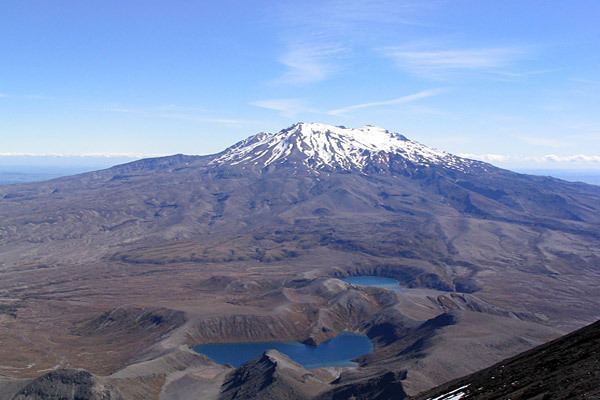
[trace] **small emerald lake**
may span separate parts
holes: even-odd
[[[278,350],[306,368],[312,368],[357,365],[350,360],[369,353],[373,351],[373,344],[367,336],[344,332],[334,338],[317,346],[311,346],[295,341],[247,342],[208,344],[197,345],[193,347],[194,351],[205,355],[215,362],[222,364],[229,364],[236,368],[251,360],[258,358],[265,352],[272,349]]]
[[[397,291],[402,289],[398,280],[391,278],[376,276],[365,275],[363,276],[349,276],[341,279],[348,283],[360,286],[367,286],[383,288]]]

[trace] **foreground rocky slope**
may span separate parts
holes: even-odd
[[[416,397],[415,400],[426,400],[434,398],[439,400],[458,399],[468,400],[511,399],[515,400],[544,399],[562,400],[573,399],[600,399],[600,321],[577,331],[497,364],[480,372],[456,380]]]
[[[291,339],[319,343],[346,329],[365,333],[375,341],[375,353],[361,359],[357,371],[341,371],[336,387],[386,376],[396,382],[398,371],[406,371],[401,386],[410,395],[490,365],[597,319],[600,306],[600,188],[548,178],[522,175],[432,149],[374,126],[355,129],[300,123],[279,132],[257,134],[216,155],[199,157],[182,155],[139,161],[105,170],[36,184],[0,186],[0,374],[15,379],[33,379],[57,368],[84,368],[97,376],[111,376],[126,367],[160,360],[183,345],[220,341]],[[226,372],[215,365],[190,372],[159,372],[117,387],[124,396],[185,396],[197,390],[218,391],[205,376],[224,378]],[[348,285],[336,278],[363,273],[397,278],[405,288],[400,292]],[[155,368],[170,368],[168,363],[158,362]],[[474,348],[479,356],[463,357]]]

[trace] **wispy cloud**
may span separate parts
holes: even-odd
[[[140,158],[164,156],[166,154],[147,153],[125,152],[112,152],[104,153],[100,152],[84,153],[40,153],[18,152],[0,152],[0,157],[33,157],[56,158],[129,158],[136,159]]]
[[[204,107],[186,106],[169,104],[146,107],[133,107],[117,105],[112,105],[103,109],[103,111],[124,114],[131,114],[151,118],[159,118],[202,123],[211,123],[229,125],[237,125],[255,123],[254,121],[236,118],[218,117],[206,115],[207,111]]]
[[[26,94],[21,96],[22,98],[30,100],[56,100],[56,97],[42,94]]]
[[[387,47],[381,50],[383,55],[393,60],[398,67],[411,73],[417,75],[431,77],[442,77],[449,73],[464,71],[491,71],[513,77],[516,73],[497,70],[509,66],[526,54],[525,49],[514,47],[502,47],[459,49],[417,49],[408,47]]]
[[[12,93],[0,92],[0,98],[20,99],[31,100],[53,100],[57,99],[55,97],[41,94],[16,94]]]
[[[535,146],[547,147],[556,148],[561,148],[571,145],[568,141],[550,138],[548,137],[526,136],[520,135],[515,135],[514,137],[519,140],[525,143]]]
[[[571,78],[570,81],[578,83],[580,83],[588,85],[600,85],[600,80],[587,79],[583,78]]]
[[[354,111],[371,108],[382,107],[412,103],[427,98],[443,93],[443,89],[431,89],[396,98],[379,101],[368,102],[346,106],[325,111],[320,110],[308,104],[304,100],[297,98],[286,98],[259,100],[250,103],[250,105],[270,110],[276,111],[286,117],[293,117],[299,114],[306,113],[310,113],[334,116],[340,116]],[[432,113],[432,110],[426,110],[422,112]]]
[[[350,59],[361,51],[372,48],[375,44],[392,37],[396,37],[398,30],[407,25],[423,25],[424,16],[437,7],[437,1],[427,2],[416,0],[324,0],[309,3],[283,0],[272,8],[274,14],[267,13],[268,22],[276,21],[283,46],[283,51],[278,61],[286,67],[286,71],[275,81],[279,83],[296,84],[305,84],[323,81],[331,77],[337,72],[347,66]]]
[[[552,162],[583,163],[600,163],[600,155],[587,155],[583,154],[567,155],[558,155],[550,154],[542,157],[541,159],[548,162]]]
[[[291,45],[280,59],[280,63],[284,65],[286,69],[284,73],[276,81],[277,83],[296,84],[301,84],[317,82],[327,79],[338,68],[334,61],[345,52],[342,47],[333,45]]]
[[[427,90],[418,92],[413,94],[386,100],[356,104],[335,109],[328,111],[327,114],[337,116],[363,109],[395,105],[406,104],[434,96],[441,93],[443,89],[435,89],[431,90]]]
[[[551,154],[536,156],[525,156],[496,154],[485,154],[463,153],[459,156],[467,158],[475,159],[488,162],[511,163],[518,163],[522,162],[533,163],[573,164],[600,164],[600,155],[575,154],[567,155],[561,155]]]
[[[228,125],[240,125],[253,124],[258,122],[252,120],[235,118],[227,118],[217,117],[201,116],[185,114],[177,113],[162,113],[157,115],[157,117],[161,118],[192,122],[203,123],[210,123]]]
[[[249,103],[254,106],[279,112],[283,116],[288,117],[292,117],[298,114],[305,112],[316,112],[306,104],[303,100],[295,98],[284,98],[280,99],[269,99],[256,101]]]
[[[499,162],[508,162],[511,158],[510,156],[501,154],[486,154],[464,153],[460,153],[459,156],[466,158],[478,160],[492,163]]]
[[[431,11],[439,8],[439,1],[433,1],[425,2],[417,0],[322,0],[308,5],[304,2],[290,1],[281,1],[275,9],[276,14],[269,17],[278,21],[281,25],[283,35],[288,38],[296,38],[300,37],[337,42],[350,39],[356,41],[375,40],[390,34],[390,30],[394,30],[403,25],[416,26],[432,26],[425,22],[425,18]]]

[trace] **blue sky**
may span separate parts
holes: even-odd
[[[214,1],[63,1],[3,0],[0,9],[0,164],[36,155],[118,156],[135,157],[172,153],[206,154],[216,152],[244,137],[260,131],[278,130],[300,120],[357,126],[368,124],[383,126],[434,147],[487,160],[508,167],[600,168],[600,1],[477,0],[429,1]]]

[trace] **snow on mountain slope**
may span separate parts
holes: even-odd
[[[399,156],[406,162],[425,167],[437,165],[456,170],[465,171],[475,166],[486,169],[484,163],[459,157],[442,151],[436,150],[406,138],[402,135],[381,128],[368,125],[360,128],[348,128],[318,123],[304,123],[300,122],[276,133],[260,133],[250,137],[230,147],[211,162],[215,165],[227,164],[231,165],[246,164],[256,165],[265,167],[289,163],[298,165],[303,164],[313,170],[327,169],[363,171],[368,165],[389,165],[392,158]]]

